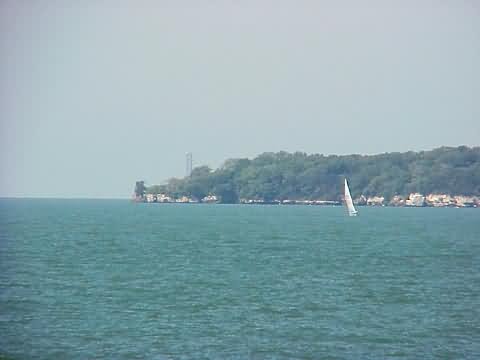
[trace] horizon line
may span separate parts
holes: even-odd
[[[33,200],[43,200],[41,199],[48,200],[130,200],[132,197],[94,197],[86,196],[88,197],[74,196],[45,196],[41,195],[37,196],[33,195],[34,196],[0,196],[0,200],[18,199]]]

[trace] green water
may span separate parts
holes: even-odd
[[[92,200],[0,200],[0,355],[10,359],[411,359],[480,359],[480,209],[452,209],[360,208],[360,217],[348,218],[341,207],[133,204],[126,201]]]

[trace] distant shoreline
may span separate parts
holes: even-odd
[[[343,203],[336,201],[326,201],[322,203],[306,203],[302,201],[295,202],[291,201],[287,203],[274,202],[255,202],[247,203],[243,202],[231,203],[212,202],[184,201],[158,202],[140,201],[129,198],[84,198],[38,197],[0,197],[0,201],[5,200],[38,201],[46,200],[65,201],[118,201],[122,201],[131,203],[144,204],[173,205],[175,204],[182,205],[231,205],[254,206],[296,206],[331,207],[344,207]],[[465,204],[461,206],[456,204],[440,205],[435,205],[425,204],[420,206],[412,205],[397,205],[385,204],[379,205],[355,204],[355,206],[362,208],[378,208],[382,207],[397,208],[480,208],[477,204]]]
[[[317,204],[295,203],[266,202],[248,203],[244,203],[238,202],[238,203],[202,202],[155,202],[139,201],[131,200],[132,203],[145,204],[170,205],[202,205],[206,206],[211,205],[230,205],[253,206],[292,206],[297,207],[301,206],[316,207],[343,207],[344,204],[337,202],[333,204]],[[354,205],[360,208],[380,208],[384,207],[393,208],[480,208],[480,207],[475,204],[473,205],[465,205],[461,206],[457,205],[424,205],[420,206],[410,205],[387,205],[389,204],[377,205],[356,204]]]
[[[291,205],[337,205],[342,201],[344,194],[344,181],[348,179],[349,191],[355,205],[387,206],[438,207],[480,207],[480,147],[457,146],[459,147],[441,147],[428,151],[378,154],[374,155],[331,155],[280,152],[266,152],[254,158],[227,159],[222,166],[214,170],[206,165],[189,168],[184,178],[172,178],[163,184],[147,186],[144,180],[135,181],[134,196],[137,201],[158,202],[205,202],[271,204],[279,203]]]

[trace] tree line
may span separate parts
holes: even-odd
[[[237,203],[242,198],[268,201],[279,200],[340,200],[343,192],[342,182],[347,177],[353,197],[363,196],[384,196],[387,200],[396,195],[405,196],[415,191],[423,194],[436,193],[470,195],[480,195],[480,147],[461,147],[442,147],[430,151],[395,153],[387,153],[376,155],[345,155],[345,156],[282,152],[262,154],[253,159],[228,159],[219,169],[213,170],[207,166],[201,166],[194,168],[190,176],[183,178],[171,178],[166,184],[149,186],[144,189],[148,193],[164,193],[175,198],[186,196],[200,200],[210,194],[216,195],[222,203]]]

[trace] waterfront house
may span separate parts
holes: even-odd
[[[419,207],[423,207],[425,204],[425,198],[422,194],[418,193],[412,193],[408,196],[410,197],[405,201],[405,205],[408,206]]]

